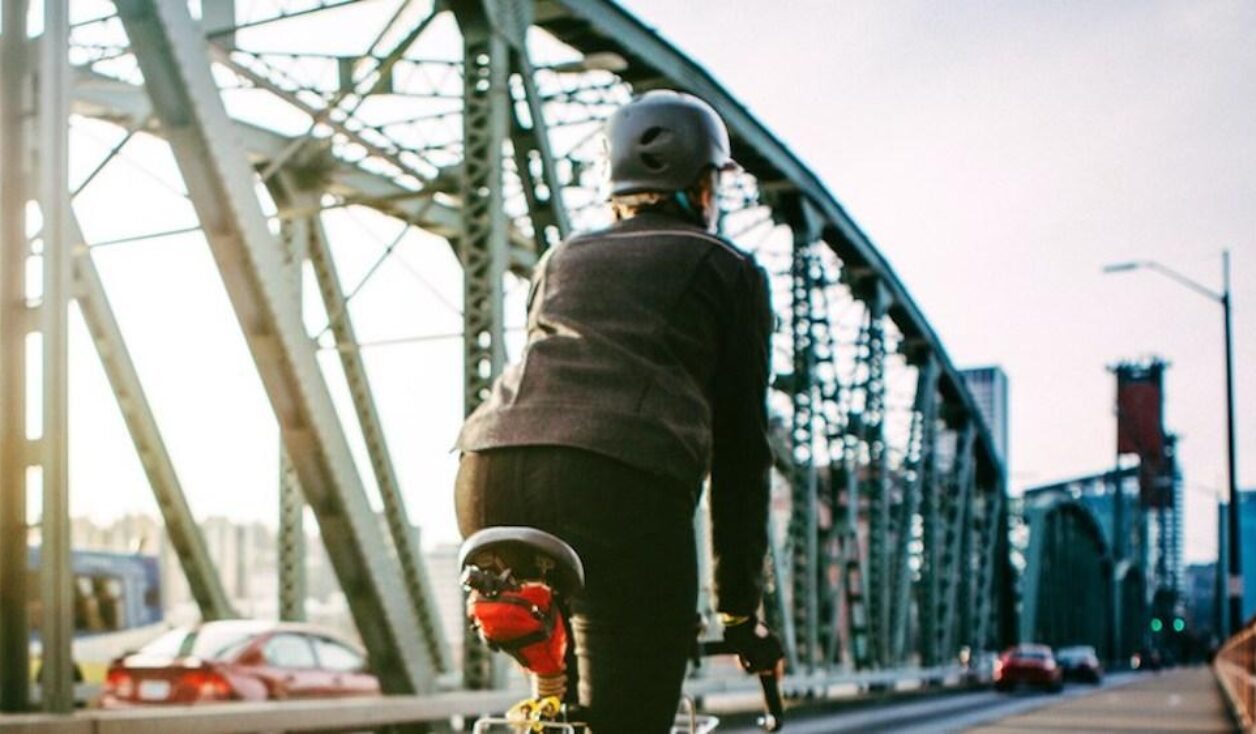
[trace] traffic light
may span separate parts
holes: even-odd
[[[1173,620],[1173,631],[1180,633],[1185,630],[1186,626],[1184,619],[1178,617]]]
[[[1158,633],[1162,631],[1163,627],[1163,623],[1161,619],[1157,618],[1153,618],[1150,623],[1150,628],[1152,632]]]

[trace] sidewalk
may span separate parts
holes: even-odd
[[[1083,734],[1104,732],[1139,733],[1171,732],[1228,734],[1235,732],[1222,697],[1211,671],[1205,667],[1171,670],[1125,685],[1040,708],[1028,713],[1012,716],[996,722],[967,730],[969,734],[1022,734],[1030,732]]]

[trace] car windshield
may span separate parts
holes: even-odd
[[[1034,650],[1016,650],[1013,657],[1022,660],[1044,661],[1048,659],[1048,654]]]
[[[235,624],[214,624],[210,623],[196,628],[176,628],[157,638],[141,649],[141,654],[167,658],[195,657],[207,660],[224,660],[230,658],[244,646],[259,630],[253,625],[246,626]]]

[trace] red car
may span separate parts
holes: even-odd
[[[1025,643],[1007,650],[995,661],[993,675],[996,689],[1003,691],[1009,690],[1019,684],[1041,687],[1053,692],[1059,692],[1063,686],[1063,672],[1054,657],[1049,646]]]
[[[140,649],[111,663],[99,704],[106,708],[230,701],[251,701],[379,695],[378,679],[367,671],[365,654],[356,646],[311,625],[243,620],[206,622],[193,627],[173,629]]]

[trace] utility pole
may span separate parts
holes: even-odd
[[[1227,463],[1229,504],[1228,508],[1229,566],[1228,590],[1230,617],[1230,634],[1236,634],[1243,623],[1242,605],[1243,583],[1241,553],[1242,539],[1239,526],[1239,494],[1237,488],[1235,411],[1234,402],[1233,353],[1232,320],[1231,315],[1232,303],[1230,279],[1229,250],[1222,252],[1223,274],[1223,289],[1220,300],[1223,309],[1225,350],[1227,419]]]
[[[1171,269],[1151,260],[1136,261],[1114,264],[1104,267],[1102,272],[1109,273],[1126,272],[1143,268],[1153,270],[1220,304],[1223,312],[1226,389],[1228,504],[1227,524],[1228,530],[1228,577],[1222,591],[1228,598],[1229,630],[1219,630],[1219,634],[1237,633],[1243,622],[1242,605],[1243,578],[1241,567],[1241,540],[1239,524],[1239,494],[1237,488],[1236,443],[1233,366],[1232,301],[1230,274],[1229,250],[1222,250],[1223,290],[1218,293]],[[1218,554],[1219,575],[1221,565],[1227,561]],[[1226,602],[1219,598],[1218,605]]]

